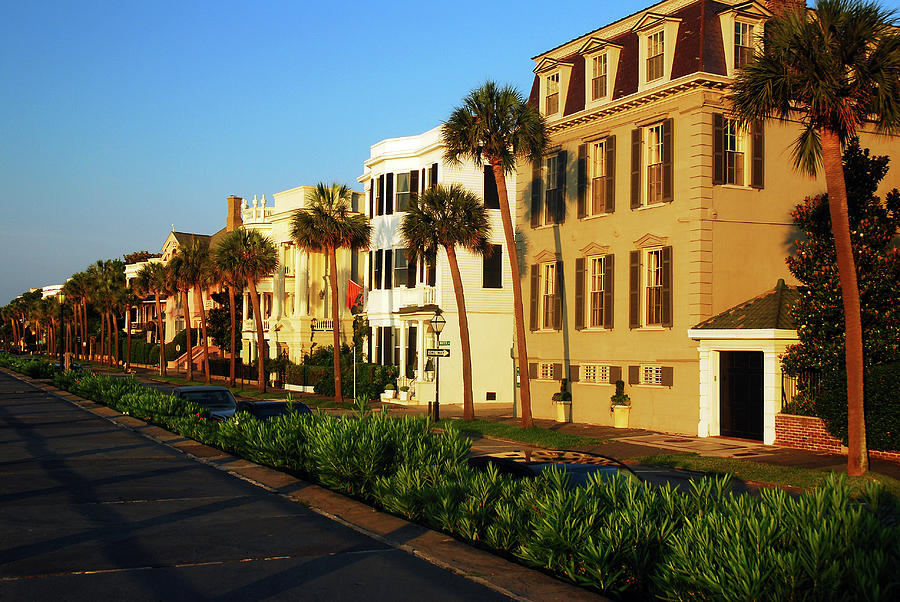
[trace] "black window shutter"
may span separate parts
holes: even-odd
[[[639,376],[639,366],[635,365],[628,365],[628,384],[632,385],[639,384],[640,381]]]
[[[554,310],[554,330],[562,330],[562,313],[564,301],[564,284],[563,261],[556,261],[556,288]]]
[[[374,178],[370,180],[369,209],[369,216],[370,218],[374,217],[375,213],[374,214],[375,209],[374,204],[375,181]]]
[[[413,170],[409,172],[409,183],[410,199],[417,198],[419,189],[419,170]]]
[[[393,250],[388,249],[384,251],[384,288],[387,290],[393,288]]]
[[[372,329],[373,328],[369,327],[369,332],[366,338],[367,354],[367,358],[369,362],[377,361],[373,355],[373,342]]]
[[[438,184],[438,163],[434,163],[432,166],[430,186],[431,188],[435,188]]]
[[[382,289],[383,256],[383,250],[376,250],[375,253],[374,282],[374,289]]]
[[[567,160],[567,151],[561,149],[557,155],[557,163],[558,169],[557,173],[556,208],[556,212],[555,223],[561,224],[565,222],[566,204]]]
[[[421,190],[423,193],[427,186],[426,177],[426,168],[422,168],[421,173]]]
[[[751,141],[752,153],[751,176],[751,187],[760,189],[764,188],[764,124],[760,121],[754,121],[751,127]]]
[[[640,280],[641,262],[640,251],[631,251],[629,255],[629,328],[639,328],[641,324],[640,321]]]
[[[615,213],[615,185],[616,163],[616,138],[613,134],[606,139],[606,205],[605,209],[606,213]]]
[[[585,279],[585,259],[580,257],[575,259],[575,294],[574,298],[575,302],[575,330],[582,330],[584,327],[584,301]]]
[[[578,178],[577,185],[577,215],[578,219],[586,217],[586,199],[588,175],[587,170],[587,144],[582,144],[578,146],[577,168],[577,174]]]
[[[713,185],[721,185],[725,183],[724,137],[724,118],[722,113],[713,113]]]
[[[632,210],[641,206],[641,161],[642,139],[642,130],[639,128],[632,130],[631,141],[631,185],[630,206]]]
[[[386,365],[393,365],[394,355],[393,332],[393,328],[389,327],[384,327],[384,334],[382,338],[383,342],[384,355],[384,359],[383,363]]]
[[[375,363],[382,364],[383,353],[382,336],[383,332],[381,327],[378,327],[375,332],[376,343],[375,344],[375,355],[374,359]]]
[[[393,209],[394,205],[393,200],[393,192],[394,174],[389,172],[386,176],[386,184],[385,207],[385,214],[393,214]]]
[[[622,368],[619,366],[609,366],[609,384],[615,384],[617,381],[622,379]]]
[[[499,197],[493,169],[491,165],[484,165],[484,204],[485,208],[496,209],[500,209],[499,201]]]
[[[532,178],[531,189],[532,193],[531,200],[531,213],[530,222],[532,229],[541,225],[541,208],[542,204],[541,191],[542,186],[541,175],[541,159],[539,158],[534,160],[532,167]]]
[[[539,321],[538,308],[538,302],[540,294],[540,266],[535,264],[531,266],[531,285],[530,308],[530,330],[535,332],[538,328]]]
[[[378,178],[377,204],[377,215],[384,215],[384,193],[385,189],[384,187],[385,183],[384,179],[384,175],[380,175]]]
[[[537,363],[529,363],[528,366],[528,370],[529,378],[532,379],[536,380],[537,378]]]
[[[568,379],[570,383],[579,382],[580,376],[580,365],[570,365],[569,368]]]
[[[674,379],[674,371],[673,367],[669,366],[663,366],[661,369],[661,383],[663,386],[672,387]]]
[[[553,363],[553,380],[561,380],[563,377],[562,368],[562,364],[558,363]]]
[[[605,269],[604,278],[604,305],[603,326],[607,329],[613,329],[614,323],[614,254],[607,254],[604,258],[604,265]]]
[[[662,248],[662,325],[666,327],[672,327],[673,323],[672,286],[672,246],[667,246]]]
[[[416,288],[416,281],[418,262],[416,261],[408,261],[407,270],[407,288]]]
[[[673,202],[674,181],[673,160],[674,162],[673,125],[673,119],[670,118],[663,121],[662,126],[663,134],[662,155],[662,168],[663,172],[662,191],[663,202]]]
[[[436,286],[436,259],[426,262],[426,277],[428,286]]]
[[[368,289],[371,290],[374,288],[373,276],[373,272],[374,264],[373,266],[374,258],[374,252],[369,250],[368,257],[369,261],[368,262]]]

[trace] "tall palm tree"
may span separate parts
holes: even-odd
[[[464,293],[455,247],[459,246],[471,252],[484,255],[492,249],[488,243],[491,232],[490,222],[482,201],[472,192],[457,184],[452,184],[449,189],[442,186],[428,189],[416,199],[411,200],[409,208],[401,223],[400,231],[405,243],[410,261],[414,261],[420,255],[433,262],[440,247],[446,251],[455,293],[459,320],[462,360],[464,420],[475,419],[473,398],[470,341]]]
[[[231,332],[230,349],[230,386],[235,387],[236,332],[236,311],[235,290],[243,290],[245,284],[238,272],[239,266],[234,264],[233,259],[240,257],[240,252],[235,247],[242,241],[241,237],[231,236],[224,238],[214,251],[214,263],[222,283],[228,288]]]
[[[233,275],[237,281],[247,282],[256,325],[258,360],[258,392],[266,392],[266,383],[264,361],[265,343],[259,299],[256,287],[258,281],[273,274],[278,265],[277,250],[271,241],[255,230],[247,230],[242,228],[229,233],[224,237],[216,251],[217,262],[220,269]],[[232,317],[232,332],[234,332],[234,318]]]
[[[794,168],[813,176],[820,167],[825,175],[845,319],[845,350],[848,396],[848,474],[861,475],[868,470],[863,399],[863,354],[859,291],[850,235],[847,196],[842,163],[842,146],[868,123],[881,134],[895,134],[900,128],[900,37],[894,29],[893,14],[872,3],[855,0],[819,0],[814,14],[801,10],[786,11],[769,23],[763,48],[736,78],[731,98],[734,115],[744,123],[759,120],[800,121],[802,131],[793,146]]]
[[[168,294],[167,277],[167,269],[162,263],[150,262],[140,268],[134,281],[136,288],[140,294],[153,294],[156,313],[157,338],[160,346],[159,351],[159,374],[162,376],[166,375],[165,345],[165,334],[163,330],[163,316],[161,304],[161,295]]]
[[[124,368],[126,372],[130,371],[130,367],[132,340],[132,326],[130,317],[132,308],[140,306],[141,298],[136,292],[134,288],[127,288],[123,291],[121,301],[124,306],[126,318],[125,321],[127,346],[124,364]]]
[[[444,159],[453,165],[465,160],[471,160],[477,165],[487,162],[491,166],[496,182],[507,253],[511,266],[522,413],[522,425],[527,428],[533,425],[530,392],[530,380],[528,372],[523,304],[519,266],[508,198],[505,175],[515,170],[518,158],[533,160],[541,157],[547,144],[546,123],[536,108],[528,104],[519,92],[511,86],[500,87],[494,81],[487,81],[479,88],[470,92],[442,126],[442,138],[445,146]]]
[[[335,400],[342,401],[342,382],[340,364],[340,334],[338,280],[336,255],[337,249],[346,248],[354,252],[368,247],[371,236],[371,227],[366,216],[352,211],[350,203],[352,193],[347,186],[335,183],[329,185],[319,182],[306,196],[307,206],[296,210],[292,216],[291,229],[291,236],[300,247],[315,252],[325,252],[330,270],[331,308],[333,329]]]
[[[182,294],[183,314],[185,318],[186,350],[187,357],[186,368],[186,377],[188,381],[193,380],[193,349],[191,331],[192,327],[189,299],[189,292],[192,286],[191,266],[186,254],[186,248],[180,246],[170,259],[167,265],[168,286],[176,295]]]
[[[183,267],[186,280],[194,290],[199,297],[199,301],[201,321],[201,334],[203,342],[204,354],[203,368],[205,385],[210,383],[209,366],[209,351],[207,333],[206,315],[203,295],[205,290],[214,282],[213,273],[208,246],[202,244],[196,239],[182,249],[181,254],[184,263]]]

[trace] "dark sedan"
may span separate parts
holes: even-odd
[[[231,391],[221,386],[183,386],[174,389],[174,395],[200,405],[209,410],[211,417],[216,420],[223,421],[232,417],[237,409],[237,403]]]
[[[301,402],[295,401],[291,402],[285,401],[257,401],[255,402],[241,402],[238,406],[238,411],[246,411],[255,417],[262,420],[274,417],[286,415],[292,412],[299,414],[311,414],[310,408]]]

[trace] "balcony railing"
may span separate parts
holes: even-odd
[[[334,322],[330,319],[315,319],[315,317],[311,323],[312,330],[317,331],[333,331],[334,327]]]
[[[254,319],[248,319],[243,321],[243,330],[246,331],[251,331],[251,332],[256,330],[256,324]],[[269,318],[262,319],[263,331],[269,331],[271,322]]]
[[[425,287],[423,295],[423,305],[437,304],[437,298],[436,287]]]

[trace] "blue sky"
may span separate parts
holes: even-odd
[[[514,85],[527,95],[532,81],[532,56],[647,6],[650,2],[556,1],[549,19],[546,1],[467,3],[431,2],[352,3],[348,2],[80,2],[5,2],[0,13],[0,81],[4,82],[0,100],[0,258],[0,306],[32,286],[58,283],[96,260],[145,249],[157,252],[173,223],[179,231],[213,233],[224,225],[226,195],[246,197],[336,179],[355,186],[370,145],[384,138],[418,133],[439,124],[466,93],[488,78]]]

